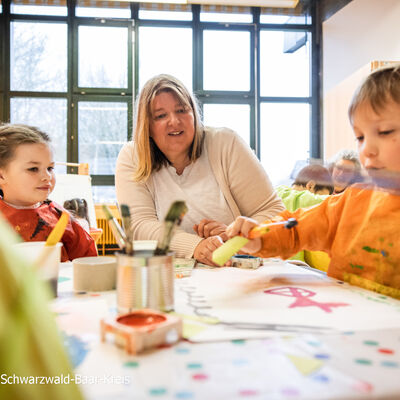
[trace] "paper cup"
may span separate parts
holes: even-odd
[[[42,265],[37,266],[38,274],[41,279],[48,281],[55,297],[57,296],[57,290],[59,267],[61,260],[61,251],[62,243],[58,242],[55,246],[48,246],[48,254]],[[29,263],[35,263],[46,246],[44,241],[39,242],[27,242],[19,243],[14,245],[26,259]]]
[[[95,257],[84,257],[73,259],[73,286],[75,291],[106,291],[115,289],[116,283],[116,258],[112,256],[99,256]]]
[[[148,251],[155,250],[157,246],[157,240],[134,240],[133,243],[133,250],[136,251],[143,251],[150,250]]]

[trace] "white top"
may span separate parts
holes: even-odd
[[[272,218],[284,209],[283,203],[276,194],[267,175],[259,161],[252,151],[239,135],[227,128],[218,128],[206,127],[203,150],[207,150],[209,165],[228,205],[229,210],[235,218],[240,215],[248,216],[260,222]],[[122,148],[118,157],[115,176],[116,182],[116,193],[119,204],[126,204],[130,207],[131,217],[131,224],[134,240],[157,240],[161,237],[163,230],[163,221],[157,217],[156,197],[159,189],[151,178],[144,182],[135,182],[133,177],[137,167],[138,160],[135,143],[131,141]],[[199,242],[203,239],[194,233],[189,233],[180,228],[175,231],[170,247],[177,257],[183,257],[190,258]],[[193,185],[197,185],[190,174],[186,177]],[[220,221],[227,216],[224,212],[224,216],[218,215],[216,221]],[[198,209],[204,210],[202,202],[198,201]],[[202,218],[207,217],[203,213]],[[166,203],[170,207],[170,202]]]
[[[177,200],[184,200],[189,210],[184,217],[180,226],[182,230],[188,233],[194,233],[193,225],[198,223],[203,219],[210,219],[219,221],[227,225],[233,221],[234,217],[218,184],[209,162],[206,148],[204,148],[201,157],[195,162],[186,167],[181,175],[177,174],[175,168],[171,166],[166,167],[152,174],[151,178],[156,189],[155,194],[155,204],[157,216],[160,221],[164,219],[172,203]]]

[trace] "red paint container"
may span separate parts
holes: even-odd
[[[182,338],[182,322],[179,317],[162,313],[158,311],[150,309],[142,309],[113,318],[109,318],[101,320],[101,340],[105,342],[107,333],[113,333],[117,346],[124,347],[129,354],[135,354],[151,348],[174,344]]]

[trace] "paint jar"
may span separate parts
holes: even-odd
[[[133,256],[117,253],[117,307],[119,313],[127,313],[133,310],[146,308],[168,312],[174,309],[174,281],[173,254],[154,256],[152,251],[139,251]]]
[[[46,257],[43,261],[42,265],[36,265],[39,278],[47,282],[50,286],[53,296],[57,297],[59,267],[61,260],[61,251],[62,243],[58,242],[55,246],[47,246],[48,253]],[[45,241],[39,241],[37,242],[24,242],[15,244],[14,246],[28,262],[35,265],[35,261],[40,258],[42,252],[45,251]]]

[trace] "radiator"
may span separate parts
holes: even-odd
[[[118,247],[116,241],[102,210],[102,204],[96,204],[95,206],[97,227],[103,230],[102,234],[97,242],[98,255],[105,255],[107,251],[115,251]],[[122,223],[117,206],[113,205],[107,205],[113,215],[117,220],[122,227]]]

